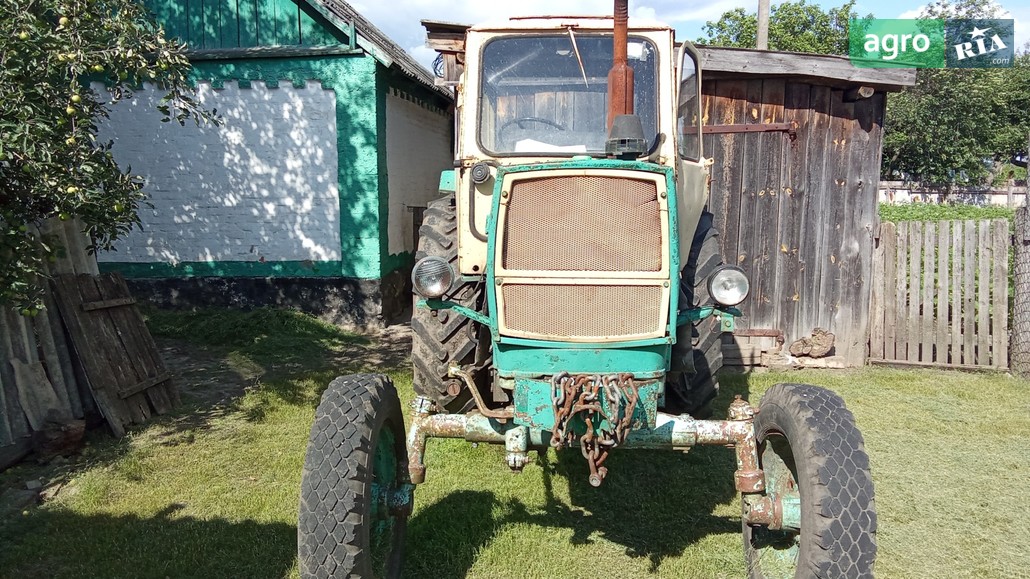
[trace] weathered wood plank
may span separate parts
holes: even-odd
[[[873,148],[877,138],[878,101],[875,97],[853,103],[842,94],[842,98],[848,107],[849,116],[846,123],[847,155],[846,187],[847,209],[843,217],[843,236],[841,248],[842,268],[842,296],[839,318],[841,328],[837,353],[845,357],[849,365],[858,366],[865,364],[870,318],[862,305],[870,302],[874,236],[878,221],[876,179],[870,177],[879,173],[879,152]]]
[[[121,401],[110,390],[116,383],[108,376],[108,361],[104,352],[88,353],[82,350],[90,341],[91,335],[83,317],[85,313],[80,310],[79,305],[82,301],[78,280],[80,276],[70,275],[58,275],[53,277],[51,282],[54,294],[64,321],[71,335],[71,346],[77,355],[76,358],[82,366],[86,379],[98,408],[107,421],[115,436],[123,436],[125,432],[125,425],[131,422],[131,417]]]
[[[964,302],[962,297],[963,283],[965,234],[962,221],[950,221],[952,246],[951,258],[952,262],[951,271],[951,307],[949,321],[951,332],[951,347],[950,364],[961,364],[963,358],[962,323],[963,325],[962,307]]]
[[[56,349],[57,358],[56,363],[60,370],[67,389],[74,418],[83,418],[87,413],[94,412],[96,408],[86,386],[80,383],[73,362],[65,327],[61,319],[59,309],[50,285],[47,283],[47,290],[44,295],[45,313],[47,318]]]
[[[896,329],[898,325],[897,316],[897,280],[898,272],[897,251],[898,235],[895,223],[882,223],[880,231],[881,238],[879,242],[883,245],[884,273],[883,285],[884,329],[883,334],[884,338],[883,359],[897,359],[897,340]]]
[[[856,296],[850,291],[847,269],[849,248],[848,231],[855,201],[849,193],[849,157],[851,145],[850,140],[854,115],[854,104],[843,102],[843,90],[832,90],[831,107],[830,143],[827,180],[823,185],[832,200],[828,210],[829,222],[822,225],[827,231],[823,253],[824,268],[820,286],[819,302],[828,318],[822,327],[842,336],[834,345],[836,353],[844,356],[853,364],[863,356],[852,351],[854,346],[849,335],[850,308],[859,305],[852,303]]]
[[[990,293],[990,284],[992,277],[992,270],[991,266],[992,254],[990,225],[989,221],[981,221],[977,223],[978,257],[977,263],[976,336],[976,353],[975,360],[978,365],[989,365],[990,357],[989,351],[992,344],[990,325],[991,298]]]
[[[1006,220],[992,220],[991,227],[993,258],[993,278],[992,285],[994,294],[992,300],[991,331],[993,339],[991,362],[991,366],[1009,368],[1008,352],[1008,305],[1009,301],[1008,282],[1009,263],[1008,258],[1010,249],[1008,224]]]
[[[124,297],[120,298],[110,299],[100,301],[83,303],[81,307],[83,311],[91,311],[135,304],[136,300],[131,297]]]
[[[87,313],[96,332],[102,337],[104,350],[113,367],[117,369],[118,375],[113,383],[115,396],[125,390],[149,377],[138,361],[130,353],[134,340],[128,339],[119,322],[125,310],[116,308]],[[125,406],[130,412],[134,423],[141,424],[150,419],[152,412],[146,396],[141,393],[122,398]],[[103,276],[90,277],[89,282],[83,279],[79,286],[84,298],[93,301],[100,301],[118,296],[105,294],[103,289],[106,280],[110,278],[110,274]]]
[[[754,74],[766,77],[778,75],[840,82],[841,86],[857,84],[869,85],[878,88],[896,88],[915,85],[915,69],[856,68],[846,57],[823,55],[787,53],[719,47],[698,47],[701,54],[702,68],[706,74],[725,72],[736,74]]]
[[[759,206],[759,196],[762,180],[770,166],[769,159],[761,147],[761,135],[756,133],[743,133],[742,160],[743,166],[740,172],[741,191],[740,196],[740,217],[741,221],[737,234],[737,265],[745,271],[752,283],[752,288],[756,288],[756,261],[761,258],[757,253],[757,224],[761,222],[761,210]],[[753,289],[748,299],[740,306],[745,314],[742,325],[743,329],[754,327],[762,327],[766,297]],[[747,83],[747,99],[744,122],[750,124],[759,123],[761,119],[762,93],[762,80],[752,80]]]
[[[119,397],[124,399],[136,394],[140,394],[150,389],[171,379],[171,374],[165,373],[153,377],[147,378],[137,384],[120,389],[118,393]]]
[[[83,345],[88,347],[87,355],[99,353],[107,360],[108,366],[102,376],[106,374],[108,387],[116,396],[121,388],[131,385],[141,379],[132,363],[125,355],[121,342],[122,338],[111,320],[111,313],[118,310],[101,310],[96,312],[84,313],[85,325],[91,336],[91,340]],[[128,422],[139,424],[146,422],[150,417],[150,410],[146,403],[145,397],[140,395],[123,399],[122,409],[127,412]],[[98,286],[98,278],[94,276],[79,276],[76,286],[79,292],[81,301],[102,301],[104,297]]]
[[[46,374],[45,370],[40,362],[26,363],[18,359],[12,359],[10,362],[15,371],[16,386],[18,391],[18,398],[30,427],[34,431],[42,430],[51,411],[56,411],[58,416],[70,418],[70,409],[64,406],[58,398]]]
[[[0,356],[0,382],[4,390],[3,397],[3,407],[6,424],[3,435],[9,441],[29,434],[29,426],[20,403],[18,393],[14,367],[10,362],[24,355],[21,351],[20,342],[22,316],[12,308],[0,308]]]
[[[936,290],[935,252],[936,244],[936,226],[932,223],[928,222],[923,224],[923,239],[922,243],[923,253],[922,277],[921,328],[920,360],[926,362],[933,362],[933,350],[936,340],[934,336],[935,321],[934,316],[934,298]]]
[[[46,367],[48,377],[54,392],[60,402],[62,407],[66,408],[70,417],[75,415],[75,407],[72,402],[69,390],[65,380],[57,350],[53,329],[51,327],[49,317],[45,311],[37,315],[33,320],[38,346],[42,353],[42,361]],[[79,410],[81,414],[81,406]]]
[[[950,278],[949,265],[952,247],[951,243],[950,226],[947,221],[942,221],[937,224],[937,275],[936,324],[934,332],[934,361],[940,363],[949,363],[949,351],[950,335],[948,323],[949,317],[949,282]]]
[[[137,369],[137,376],[146,377],[143,382],[167,374],[164,363],[160,356],[156,345],[138,309],[133,307],[110,312],[123,340],[125,351]],[[146,395],[157,414],[164,414],[173,408],[178,402],[178,394],[171,382],[160,380],[155,386],[146,391]],[[123,279],[117,273],[98,277],[98,285],[103,295],[109,298],[128,295],[129,291]]]
[[[964,298],[963,309],[963,364],[972,365],[976,364],[975,351],[976,342],[975,337],[975,325],[976,263],[974,257],[975,246],[977,242],[976,227],[976,222],[968,219],[964,224],[964,257],[963,294]]]
[[[738,238],[741,222],[741,176],[744,160],[744,136],[740,134],[732,134],[706,137],[713,143],[705,152],[716,161],[711,171],[712,179],[710,209],[713,214],[716,227],[721,231],[723,257],[727,263],[739,265],[738,252]],[[719,125],[741,122],[744,117],[747,104],[747,83],[740,81],[720,81],[714,84],[714,103],[711,107],[711,123]],[[707,91],[711,83],[703,83],[702,89]]]
[[[777,285],[777,268],[780,252],[779,236],[781,231],[779,206],[782,177],[785,167],[783,151],[786,134],[769,132],[758,134],[759,171],[755,183],[758,195],[754,200],[754,219],[751,223],[753,232],[752,260],[752,293],[748,300],[756,300],[756,310],[750,326],[780,329],[780,301],[784,292]],[[782,79],[762,80],[761,104],[758,122],[762,124],[782,123],[784,117],[785,83]]]
[[[902,222],[897,225],[896,282],[895,294],[896,302],[896,354],[895,359],[900,360],[908,359],[908,348],[909,334],[907,321],[908,311],[908,270],[909,248],[909,230],[910,222]]]
[[[907,321],[908,329],[907,334],[908,338],[907,361],[919,361],[919,345],[922,338],[920,334],[921,328],[920,318],[921,294],[920,289],[922,262],[922,236],[923,224],[919,222],[909,222],[909,231],[908,247],[909,255],[908,288],[908,317]]]
[[[810,125],[811,136],[807,144],[808,168],[805,184],[807,192],[803,199],[803,218],[799,248],[799,258],[802,264],[803,281],[798,313],[798,321],[795,327],[798,334],[807,334],[817,327],[828,328],[829,315],[820,301],[821,295],[820,284],[829,262],[826,250],[826,240],[828,236],[827,215],[832,202],[831,193],[827,188],[829,152],[832,146],[830,131],[832,90],[824,86],[812,86],[810,96]]]
[[[779,211],[780,226],[777,253],[779,260],[776,285],[780,302],[780,312],[778,316],[780,327],[791,340],[802,336],[801,328],[797,328],[802,278],[802,263],[799,256],[801,243],[804,202],[808,192],[806,180],[808,157],[808,143],[812,139],[810,105],[811,88],[808,84],[791,82],[786,85],[784,108],[784,120],[797,126],[795,137],[784,142],[784,177],[781,185]]]
[[[885,359],[885,302],[884,298],[885,280],[885,251],[883,235],[881,231],[881,238],[874,248],[873,260],[872,287],[869,308],[870,323],[869,340],[869,357],[873,359]]]

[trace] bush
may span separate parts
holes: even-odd
[[[1015,210],[1007,207],[999,206],[978,206],[963,204],[910,203],[893,205],[883,203],[879,204],[879,214],[882,222],[925,221],[932,222],[950,220],[1005,219],[1012,223],[1014,219]]]

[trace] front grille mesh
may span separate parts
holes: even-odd
[[[508,331],[551,337],[555,339],[570,338],[588,338],[601,339],[624,336],[641,336],[655,333],[661,329],[662,288],[658,286],[598,285],[542,285],[510,283],[502,286],[505,326]]]
[[[630,271],[649,272],[660,271],[662,256],[661,216],[655,181],[602,176],[562,175],[515,181],[511,189],[503,240],[502,265],[509,270],[580,271]]]

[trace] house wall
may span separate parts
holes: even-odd
[[[159,192],[178,189],[178,201],[169,194],[153,214],[143,210],[144,231],[116,245],[116,254],[103,256],[102,270],[123,272],[133,289],[161,305],[281,305],[297,307],[344,325],[376,325],[393,316],[397,305],[384,303],[382,290],[384,209],[381,205],[384,130],[380,66],[371,56],[358,53],[344,55],[195,61],[191,78],[210,105],[226,117],[223,126],[199,129],[188,122],[174,152],[170,144],[161,143],[163,130],[143,131],[127,146],[114,143],[121,162],[132,166],[135,172],[154,176],[146,189]],[[134,115],[119,118],[118,125],[153,127],[155,115],[138,106]],[[185,155],[194,161],[187,184],[180,184],[176,167],[188,165],[169,156]],[[150,134],[155,143],[140,142]],[[246,170],[235,165],[245,158]]]
[[[260,80],[243,89],[238,82],[226,82],[220,90],[205,82],[198,84],[196,98],[203,107],[219,111],[221,126],[162,122],[155,108],[163,93],[151,85],[136,93],[133,99],[115,106],[100,132],[100,139],[116,141],[113,151],[120,165],[131,168],[146,180],[151,207],[142,206],[138,214],[143,225],[118,241],[118,251],[99,254],[101,263],[119,263],[131,273],[247,273],[257,265],[271,264],[280,271],[298,274],[335,274],[341,270],[340,195],[338,179],[336,94],[313,80],[298,88],[289,83],[273,89]]]
[[[388,253],[393,256],[406,254],[413,255],[416,248],[414,227],[418,209],[426,207],[429,201],[438,197],[440,172],[451,167],[453,159],[452,117],[443,110],[429,105],[406,92],[390,87],[386,99],[386,134],[388,190],[388,224],[387,235]]]

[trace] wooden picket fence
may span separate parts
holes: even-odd
[[[1008,368],[1009,223],[1005,220],[882,223],[873,260],[873,283],[870,312],[870,362],[877,363],[972,368]]]

